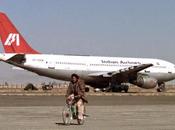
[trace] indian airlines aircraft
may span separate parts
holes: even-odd
[[[5,52],[0,54],[0,60],[7,63],[24,69],[35,73],[39,75],[61,80],[70,80],[71,74],[75,73],[79,75],[84,80],[86,84],[90,85],[95,88],[108,88],[106,87],[115,88],[119,88],[124,83],[130,83],[138,86],[139,87],[148,89],[157,87],[159,92],[165,90],[165,82],[175,79],[175,65],[169,62],[162,60],[158,59],[138,58],[109,57],[95,56],[66,55],[61,55],[43,54],[31,48],[6,15],[6,14],[0,12],[0,38],[4,48]]]

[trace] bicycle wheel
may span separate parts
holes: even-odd
[[[63,107],[62,115],[63,123],[66,125],[70,125],[72,118],[72,116],[71,107],[67,105],[65,105],[64,109]]]

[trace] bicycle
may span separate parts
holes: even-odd
[[[78,119],[78,108],[75,104],[75,98],[77,97],[72,98],[70,101],[67,102],[62,111],[62,115],[63,123],[66,125],[70,125],[73,120],[77,120],[78,125],[83,125],[85,121],[85,117],[88,115],[83,114],[83,119],[79,120],[81,119]],[[84,112],[85,114],[85,110],[84,108]]]

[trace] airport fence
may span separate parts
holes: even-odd
[[[55,95],[59,94],[64,95],[66,92],[68,85],[68,83],[60,83],[58,84],[54,84],[52,89],[47,90],[43,90],[43,85],[39,84],[34,84],[34,86],[38,89],[36,90],[25,90],[25,86],[26,88],[27,84],[0,84],[0,94],[6,94],[11,93],[20,94],[24,95],[22,94],[36,94],[40,95],[45,94]],[[155,88],[153,89],[146,89],[140,88],[136,86],[130,85],[129,89],[129,93],[153,93],[157,92]],[[166,92],[175,93],[175,86],[173,85],[167,85],[166,88]],[[92,94],[95,93],[93,88],[90,87],[90,92],[88,93]],[[106,93],[104,92],[96,92],[97,94],[100,93]]]
[[[64,84],[66,83],[62,84],[58,84],[52,86],[54,87],[51,89],[45,90],[43,89],[43,85],[39,84],[33,84],[35,88],[36,86],[37,90],[30,90],[32,89],[25,90],[25,89],[27,85],[27,84],[3,84],[0,85],[0,93],[65,93],[67,88],[68,84]]]

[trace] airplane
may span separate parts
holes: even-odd
[[[91,86],[95,88],[109,88],[112,90],[116,89],[121,90],[123,83],[129,83],[145,89],[157,88],[157,91],[161,92],[165,90],[165,82],[175,79],[175,64],[160,59],[140,58],[113,57],[95,56],[73,55],[63,55],[43,54],[38,51],[34,50],[25,40],[4,12],[0,12],[0,39],[3,45],[5,52],[0,54],[0,61],[10,64],[15,66],[35,73],[41,76],[44,76],[56,79],[61,80],[69,81],[71,74],[76,73],[84,80],[86,84]]]

